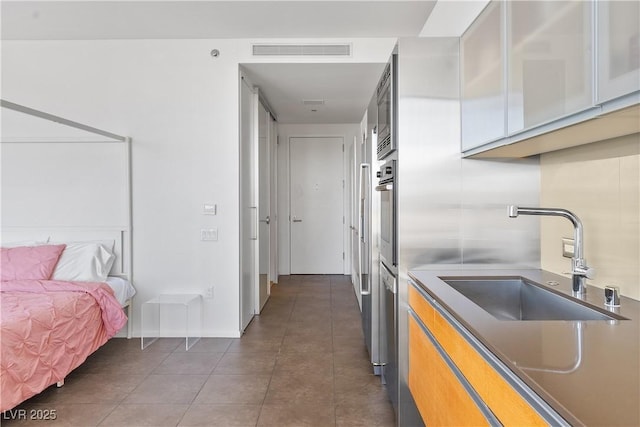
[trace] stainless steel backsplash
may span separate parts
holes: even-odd
[[[398,324],[400,377],[399,425],[410,426],[420,424],[419,417],[413,406],[407,384],[408,359],[407,352],[407,286],[407,271],[438,265],[457,266],[485,264],[540,268],[539,222],[534,219],[530,221],[513,221],[508,218],[506,205],[513,204],[537,206],[539,202],[540,175],[538,158],[503,160],[462,159],[460,153],[459,48],[459,38],[412,38],[399,40],[398,90],[399,94],[398,163],[398,206],[399,264],[398,272],[399,320]]]

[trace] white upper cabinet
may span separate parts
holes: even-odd
[[[461,103],[462,151],[465,156],[484,157],[523,157],[640,132],[640,0],[493,0],[461,38]]]
[[[504,4],[500,2],[492,2],[465,33],[461,39],[461,103],[462,129],[462,150],[475,147],[484,143],[504,137],[506,133],[506,100],[504,72],[504,21],[502,16]]]
[[[588,109],[593,105],[593,55],[592,40],[593,30],[591,2],[582,0],[568,1],[511,1],[507,2],[508,52],[508,135]]]
[[[620,1],[601,1],[597,2],[598,24],[598,102],[602,102],[640,90],[640,2],[636,0],[622,0]]]

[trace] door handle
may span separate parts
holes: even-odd
[[[295,217],[293,217],[292,222],[302,222],[302,219],[299,219]]]
[[[258,216],[258,208],[256,207],[249,207],[249,208],[253,213],[253,215],[256,220],[255,222],[252,217],[251,222],[252,229],[251,232],[250,240],[258,240],[258,220],[257,222]]]
[[[270,218],[268,215],[265,219],[261,219],[260,222],[263,222],[267,224],[268,226],[270,223]]]

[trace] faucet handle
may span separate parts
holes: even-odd
[[[596,272],[595,268],[588,267],[585,272],[585,276],[589,279],[593,279],[595,276]]]
[[[595,269],[591,268],[586,265],[586,261],[583,259],[574,259],[573,265],[573,269],[572,274],[577,274],[585,277],[591,280],[595,275]]]

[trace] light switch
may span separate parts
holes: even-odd
[[[218,229],[216,228],[211,228],[209,229],[201,229],[201,236],[200,240],[203,241],[217,241],[218,239]]]
[[[215,204],[205,203],[203,209],[203,214],[208,215],[216,215],[217,213],[217,205]]]

